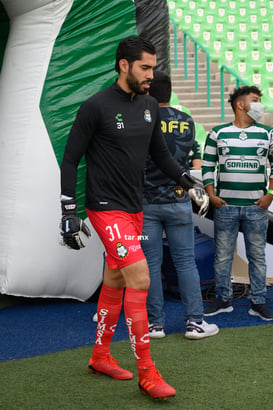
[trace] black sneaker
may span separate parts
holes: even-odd
[[[204,316],[212,316],[221,313],[228,312],[232,312],[233,310],[233,308],[230,302],[231,301],[227,301],[221,300],[223,299],[219,297],[213,302],[208,305],[204,310]]]
[[[261,304],[255,304],[251,302],[251,308],[248,312],[249,314],[254,316],[258,316],[262,319],[268,321],[273,320],[273,312],[265,303]]]

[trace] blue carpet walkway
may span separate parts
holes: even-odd
[[[91,320],[96,310],[96,303],[85,303],[74,301],[45,299],[32,301],[7,307],[0,310],[0,362],[40,355],[93,344],[95,340],[96,324]],[[268,324],[272,326],[273,322],[266,322],[257,317],[248,315],[249,303],[248,298],[244,297],[233,302],[234,311],[205,319],[210,323],[215,323],[221,328],[253,326]],[[174,297],[166,295],[165,304],[166,323],[165,330],[166,334],[184,332],[185,328],[183,317],[184,309],[180,301]],[[128,335],[123,312],[122,312],[113,340],[117,341],[127,339]],[[273,310],[273,287],[269,287],[268,292],[269,305]]]

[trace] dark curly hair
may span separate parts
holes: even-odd
[[[116,58],[115,69],[118,73],[120,72],[119,63],[120,60],[123,59],[127,60],[130,65],[137,60],[141,60],[142,55],[143,51],[153,55],[157,54],[154,45],[150,41],[139,36],[130,36],[120,41],[116,51]]]
[[[254,86],[242,86],[236,89],[234,89],[233,93],[230,93],[228,102],[230,103],[233,110],[235,113],[235,102],[238,98],[243,96],[248,95],[251,93],[258,95],[260,97],[262,96],[262,92],[261,91],[258,87],[253,85]]]

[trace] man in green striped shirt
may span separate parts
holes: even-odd
[[[233,123],[224,124],[214,127],[208,135],[205,144],[202,167],[203,182],[214,209],[214,233],[216,249],[214,269],[215,273],[216,299],[205,309],[204,314],[208,316],[224,312],[230,312],[234,309],[231,304],[232,294],[231,272],[234,250],[240,227],[243,232],[247,256],[249,264],[249,276],[251,288],[250,298],[251,302],[250,315],[258,316],[265,320],[273,320],[273,312],[266,303],[266,272],[265,251],[268,222],[268,210],[273,198],[273,129],[258,122],[264,113],[264,109],[261,103],[262,92],[255,86],[244,86],[234,90],[229,100],[235,115]],[[267,176],[267,167],[270,163],[269,184]]]

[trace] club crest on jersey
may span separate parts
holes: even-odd
[[[144,111],[144,117],[145,121],[151,123],[152,120],[150,111],[147,109]]]
[[[174,198],[181,199],[185,197],[185,193],[184,189],[180,186],[176,186],[173,190],[173,195],[176,197]]]
[[[245,141],[247,139],[247,135],[245,131],[243,130],[242,130],[239,136],[239,138],[243,141]]]
[[[120,242],[119,241],[116,245],[117,249],[117,255],[122,258],[123,258],[127,255],[128,251],[126,247]]]

